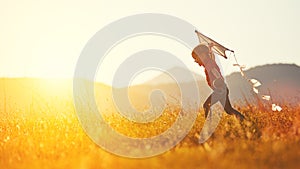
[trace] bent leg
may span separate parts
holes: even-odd
[[[211,97],[212,93],[206,100],[204,104],[203,105],[204,110],[205,114],[205,118],[207,118],[209,110],[210,110],[211,104]]]
[[[215,104],[218,100],[214,98],[213,100],[212,98],[214,94],[214,91],[206,100],[204,104],[203,103],[203,107],[205,112],[205,117],[206,119],[210,110],[210,107]]]
[[[240,121],[243,121],[245,117],[239,112],[233,108],[230,102],[229,98],[228,94],[229,96],[229,91],[227,88],[227,93],[225,106],[224,109],[227,114],[232,115],[234,114]]]

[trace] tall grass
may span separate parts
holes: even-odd
[[[299,158],[300,154],[300,106],[283,106],[282,112],[274,112],[267,108],[266,103],[259,103],[261,106],[250,104],[238,108],[248,119],[241,123],[234,117],[224,113],[220,123],[213,135],[208,141],[203,144],[199,144],[197,139],[200,131],[204,123],[204,111],[200,110],[195,123],[192,129],[182,142],[170,150],[163,154],[155,157],[144,159],[130,159],[116,156],[103,150],[93,143],[84,132],[78,122],[71,98],[59,103],[65,109],[55,108],[58,104],[55,100],[43,104],[41,99],[39,105],[44,104],[48,106],[34,107],[28,112],[24,112],[20,111],[16,108],[9,112],[1,112],[0,127],[0,166],[5,169],[16,168],[89,168],[198,168],[298,168],[300,164]],[[116,114],[111,114],[105,117],[106,121],[119,132],[132,137],[140,137],[144,138],[156,135],[170,127],[176,118],[180,109],[175,106],[169,106],[158,120],[148,124],[140,124],[132,122]],[[25,117],[20,114],[27,114]]]

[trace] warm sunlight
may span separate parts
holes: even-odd
[[[98,70],[96,76],[96,81],[111,85],[113,80],[114,75],[119,66],[128,58],[132,56],[133,54],[141,51],[141,49],[145,50],[150,49],[158,49],[170,52],[175,57],[183,62],[190,70],[194,71],[198,71],[199,67],[193,63],[192,57],[190,55],[190,50],[185,46],[179,42],[178,42],[173,39],[167,37],[156,35],[143,35],[139,36],[136,36],[125,40],[113,48],[111,50],[105,57],[103,61],[99,65]],[[153,68],[149,67],[146,71],[140,70],[142,75],[139,75],[139,79],[133,79],[136,77],[132,77],[132,84],[139,84],[146,81],[151,79],[158,75],[157,70]],[[167,66],[165,70],[161,71],[166,71],[171,68],[179,66],[175,64],[171,66]],[[161,58],[161,61],[170,62],[170,63],[173,61],[166,61]]]
[[[222,1],[212,0],[177,1],[171,0],[88,0],[84,1],[64,0],[41,1],[33,0],[20,1],[14,0],[1,0],[0,6],[0,168],[7,169],[27,168],[38,169],[119,169],[227,169],[278,168],[298,169],[300,165],[299,157],[300,143],[300,61],[298,45],[300,34],[300,0],[253,0],[249,1],[233,0]]]

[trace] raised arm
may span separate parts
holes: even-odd
[[[215,56],[213,52],[213,48],[212,50],[213,46],[214,46],[216,45],[212,42],[208,44],[210,57],[212,59],[215,61]]]

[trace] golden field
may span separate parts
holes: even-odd
[[[117,156],[103,150],[90,140],[81,127],[75,112],[70,83],[53,83],[49,81],[34,79],[1,79],[1,88],[0,151],[0,165],[2,169],[25,168],[73,168],[84,169],[107,168],[184,168],[188,169],[217,168],[271,168],[275,169],[288,168],[299,168],[300,164],[300,105],[291,107],[286,101],[281,112],[272,112],[264,102],[257,105],[249,105],[237,108],[248,118],[244,122],[240,122],[233,117],[224,113],[220,123],[211,138],[203,144],[197,144],[197,137],[204,123],[204,114],[201,108],[191,131],[177,146],[158,156],[142,159],[133,159]],[[168,105],[160,118],[151,123],[141,124],[132,122],[114,113],[107,114],[106,120],[119,132],[132,137],[148,137],[156,135],[165,130],[172,124],[177,117],[180,107]]]

